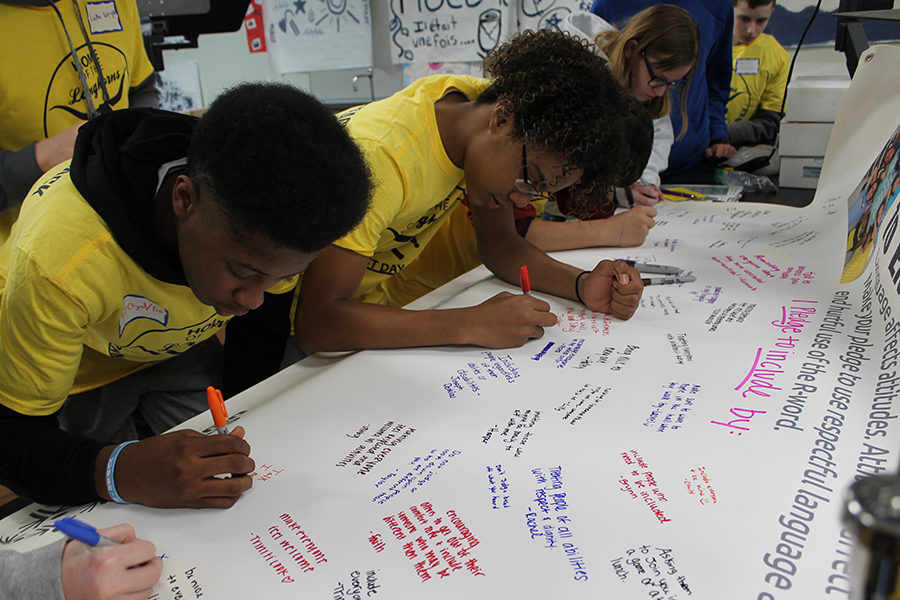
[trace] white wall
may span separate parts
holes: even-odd
[[[195,60],[198,64],[205,103],[209,104],[223,89],[240,82],[254,80],[285,80],[313,94],[325,103],[342,104],[353,104],[370,100],[370,92],[367,78],[359,80],[357,92],[352,89],[352,77],[366,69],[354,69],[280,75],[272,71],[265,53],[250,54],[245,33],[242,29],[233,33],[200,35],[198,49],[168,50],[163,54],[166,65]],[[844,55],[829,47],[802,48],[793,75],[847,75]],[[376,98],[388,96],[403,86],[402,68],[390,62],[387,36],[373,36],[375,66],[373,78]],[[377,0],[370,3],[374,31],[387,31],[388,2]]]
[[[318,97],[322,102],[340,104],[354,104],[371,100],[369,81],[363,77],[358,83],[357,90],[353,91],[352,80],[354,75],[362,73],[366,68],[288,74],[283,76],[272,71],[267,55],[263,53],[250,54],[245,33],[243,29],[232,33],[200,35],[198,49],[172,50],[164,51],[163,56],[166,65],[190,61],[197,61],[205,101],[207,105],[225,88],[240,82],[254,80],[285,80]],[[403,87],[403,75],[401,66],[391,64],[386,36],[373,36],[375,69],[373,79],[376,99],[387,96]],[[370,2],[373,31],[387,31],[388,3],[382,0]]]

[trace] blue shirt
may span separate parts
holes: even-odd
[[[715,139],[727,143],[726,106],[729,97],[732,72],[732,55],[733,5],[729,0],[674,0],[668,3],[687,9],[698,24],[700,35],[700,52],[697,67],[693,73],[686,100],[688,129],[682,138],[675,141],[671,149],[668,168],[664,173],[673,174],[693,166],[703,160],[705,151]],[[630,17],[644,9],[660,3],[649,0],[594,0],[592,12],[621,29]],[[676,137],[681,129],[682,118],[678,91],[673,91],[670,98],[672,107],[671,118]]]

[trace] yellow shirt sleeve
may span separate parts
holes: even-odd
[[[396,217],[401,211],[406,192],[398,166],[382,144],[363,139],[355,139],[357,144],[363,152],[372,172],[376,178],[369,210],[358,226],[348,234],[336,241],[335,245],[352,251],[367,257],[372,257],[377,249],[383,246],[383,238]]]
[[[10,259],[10,269],[4,295],[0,301],[0,403],[20,413],[30,415],[49,415],[60,408],[72,387],[84,347],[84,334],[88,318],[87,312],[44,275],[25,253],[13,250]]]

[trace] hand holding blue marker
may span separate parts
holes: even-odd
[[[66,517],[55,522],[53,527],[70,538],[91,546],[119,545],[120,543],[100,535],[95,527],[88,524],[73,517]]]

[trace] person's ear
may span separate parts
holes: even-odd
[[[196,210],[198,198],[198,189],[192,180],[186,175],[178,175],[172,189],[172,206],[176,217],[184,218]]]
[[[626,60],[630,60],[632,56],[637,49],[639,44],[636,39],[633,38],[626,41],[623,48],[623,55]]]
[[[489,126],[492,133],[499,131],[506,131],[514,125],[514,113],[512,109],[511,101],[503,100],[496,103],[491,110]]]

